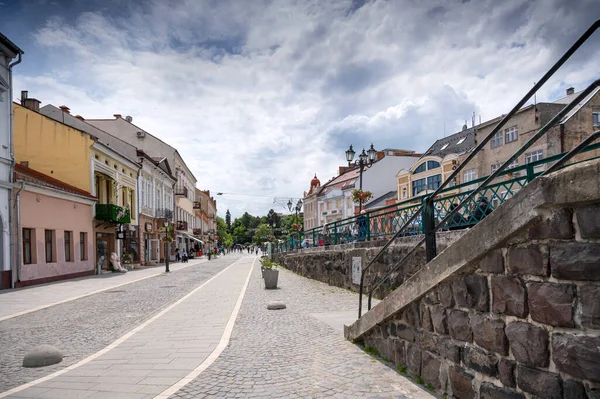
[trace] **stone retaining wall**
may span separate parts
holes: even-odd
[[[274,254],[274,260],[282,265],[287,269],[303,276],[324,282],[330,285],[348,289],[358,292],[360,285],[352,283],[352,257],[360,257],[363,269],[387,241],[381,240],[367,242],[333,245],[325,247],[316,247],[278,254]],[[371,267],[365,275],[365,287],[368,287],[368,281],[378,281],[412,249],[423,236],[412,236],[397,239]],[[400,285],[407,279],[416,273],[426,262],[424,247],[419,249],[409,259],[405,266],[401,268],[374,293],[374,297],[381,299]],[[464,231],[438,232],[437,237],[438,253],[461,237]]]
[[[548,211],[545,217],[528,226],[480,259],[472,271],[447,279],[362,336],[361,340],[415,377],[419,376],[439,392],[458,398],[574,398],[600,399],[600,203],[594,203],[567,208],[563,206]]]

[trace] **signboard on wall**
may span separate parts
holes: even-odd
[[[362,258],[360,257],[352,257],[352,282],[355,284],[359,285],[360,283],[361,276],[362,270]]]

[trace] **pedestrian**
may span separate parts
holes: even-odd
[[[180,255],[179,248],[176,248],[175,253],[175,257],[177,262],[181,261],[180,260]]]
[[[187,252],[184,248],[181,255],[182,261],[182,263],[187,263],[188,258],[187,256]]]
[[[358,240],[359,241],[365,241],[367,236],[368,223],[367,218],[365,215],[366,212],[363,209],[360,214],[357,218]]]
[[[255,252],[258,257],[259,248],[257,247],[256,246],[255,251]]]
[[[480,197],[476,208],[472,214],[471,219],[471,225],[475,225],[482,220],[489,214],[493,211],[486,197]]]

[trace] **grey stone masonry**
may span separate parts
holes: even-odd
[[[367,342],[376,341],[384,348],[386,340],[392,348],[401,348],[395,362],[432,385],[440,395],[452,398],[585,399],[600,398],[600,218],[600,159],[576,165],[530,183],[417,272],[351,326],[345,326],[346,338]],[[391,325],[395,325],[393,334],[385,337],[380,331]]]

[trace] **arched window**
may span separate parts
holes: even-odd
[[[424,162],[415,169],[413,173],[416,174],[421,173],[425,171],[426,171],[427,164],[428,163]]]
[[[441,166],[439,162],[430,160],[430,161],[427,162],[427,170],[429,170],[441,167]]]

